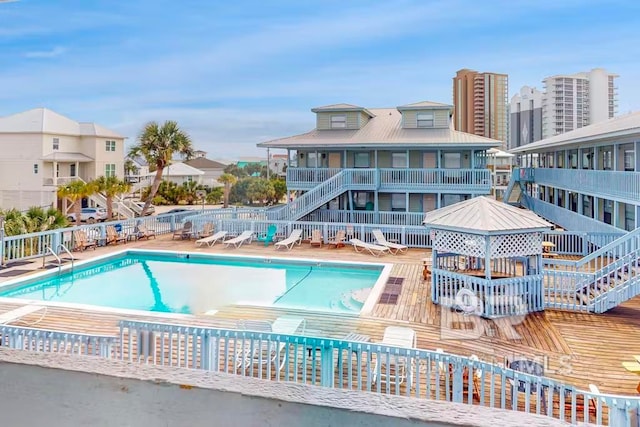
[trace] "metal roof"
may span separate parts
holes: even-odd
[[[189,176],[202,175],[205,173],[200,170],[181,162],[175,162],[165,167],[162,174],[164,177],[173,176]],[[151,176],[155,175],[155,172],[150,172],[147,176]]]
[[[315,113],[322,112],[340,112],[355,111],[364,112],[371,117],[375,116],[368,110],[363,107],[357,106],[352,104],[342,103],[338,103],[340,104],[335,104],[324,106],[312,108],[311,111]]]
[[[534,152],[539,152],[547,148],[553,148],[573,144],[577,144],[609,138],[617,138],[629,135],[640,134],[640,112],[634,112],[600,122],[571,131],[525,145],[509,150],[513,153]]]
[[[452,105],[440,103],[429,101],[423,101],[396,107],[399,111],[408,110],[415,110],[427,108],[432,109],[453,109]]]
[[[93,123],[80,123],[66,117],[46,108],[37,108],[31,110],[0,118],[0,133],[38,133],[77,136],[93,136],[122,139],[124,137],[115,132]]]
[[[429,212],[425,216],[423,224],[436,228],[458,231],[469,231],[484,234],[496,234],[540,230],[551,228],[552,225],[531,211],[515,207],[486,196],[477,197]]]
[[[200,169],[222,169],[226,168],[226,165],[216,161],[208,159],[204,157],[198,157],[190,160],[185,161],[184,163],[195,168]]]
[[[455,146],[466,145],[470,146],[495,147],[503,145],[501,141],[454,130],[450,128],[402,128],[402,115],[396,108],[380,108],[369,110],[375,115],[361,129],[343,129],[315,130],[302,134],[269,141],[257,144],[259,147],[292,148],[304,146],[313,147],[337,147],[341,148],[356,147],[372,147],[383,146],[391,144],[399,146],[417,147],[424,146]]]
[[[73,152],[54,152],[42,157],[42,160],[46,161],[75,162],[89,162],[94,161],[94,159],[81,153]]]

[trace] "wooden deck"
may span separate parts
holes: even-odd
[[[199,248],[191,241],[172,241],[170,236],[80,253],[80,257],[85,258],[127,248],[186,250],[204,253],[228,253],[252,255],[393,263],[392,276],[404,278],[402,289],[396,304],[377,304],[369,315],[355,316],[304,312],[308,334],[340,338],[350,332],[357,332],[371,336],[374,341],[381,339],[385,327],[391,325],[409,326],[417,331],[419,348],[428,349],[440,348],[451,353],[465,355],[477,354],[483,361],[500,363],[519,357],[537,358],[545,364],[545,375],[586,389],[590,383],[596,384],[602,392],[637,396],[638,377],[622,368],[622,361],[632,360],[640,340],[640,298],[636,298],[602,315],[549,310],[522,317],[490,321],[454,313],[431,303],[429,283],[423,282],[421,259],[429,255],[429,251],[412,249],[408,253],[395,256],[389,255],[379,258],[355,252],[348,246],[340,249],[312,248],[304,244],[289,251],[276,251],[273,246],[267,247],[256,243],[236,249],[226,249],[221,246]],[[180,317],[123,315],[97,310],[81,310],[50,306],[45,310],[35,312],[8,324],[66,331],[73,331],[113,335],[118,331],[117,322],[124,318],[163,321],[168,323],[234,327],[236,319],[259,319],[272,320],[285,313],[294,313],[295,310],[242,306],[232,306],[222,309],[212,316],[201,315]],[[21,273],[28,274],[43,263],[39,260],[28,264],[0,270],[0,283]],[[2,301],[0,305],[0,314],[15,308],[18,303]]]

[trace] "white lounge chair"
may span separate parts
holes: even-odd
[[[413,359],[406,356],[401,356],[390,353],[380,353],[376,358],[371,375],[373,385],[380,378],[381,381],[389,376],[390,380],[390,384],[396,384],[396,377],[401,385],[406,379],[409,389],[412,384],[412,370]],[[394,326],[390,326],[385,329],[382,341],[379,343],[389,346],[414,349],[417,348],[417,338],[416,333],[412,328]]]
[[[232,244],[235,248],[239,248],[242,244],[246,242],[251,243],[253,235],[253,231],[243,231],[240,235],[236,237],[229,240],[224,241],[223,243],[227,248],[231,246]]]
[[[388,247],[391,253],[395,255],[396,254],[406,252],[408,249],[408,247],[404,245],[392,242],[387,241],[383,233],[380,229],[376,229],[371,231],[378,245]]]
[[[358,239],[352,239],[350,240],[356,252],[368,251],[372,255],[377,257],[383,254],[391,252],[389,247],[368,243]]]
[[[219,241],[224,241],[225,238],[227,234],[227,231],[220,231],[208,237],[207,237],[199,239],[195,242],[198,246],[202,246],[204,244],[208,245],[210,247],[214,245]]]
[[[278,342],[261,339],[262,340],[255,339],[253,344],[249,341],[243,342],[244,346],[240,348],[236,358],[236,370],[244,369],[245,371],[253,366],[262,365],[272,363],[281,371],[287,361],[286,352],[281,359],[281,355],[288,345],[283,341]],[[288,335],[293,335],[298,333],[303,334],[306,326],[306,321],[304,318],[291,316],[281,316],[272,323],[265,321],[238,321],[238,328],[243,330]]]
[[[276,249],[282,248],[286,248],[287,250],[291,250],[295,244],[300,245],[302,240],[302,229],[294,229],[289,236],[289,237],[279,242],[274,243]]]

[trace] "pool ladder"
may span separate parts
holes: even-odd
[[[45,269],[45,261],[46,257],[50,252],[54,256],[58,263],[58,274],[62,273],[61,272],[62,260],[57,254],[51,247],[52,246],[47,246],[47,250],[43,256],[43,263],[42,268]],[[61,249],[69,255],[71,260],[71,271],[73,271],[75,259],[72,254],[67,247],[63,244],[59,244],[56,249]]]

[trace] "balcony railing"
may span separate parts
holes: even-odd
[[[420,168],[410,169],[388,168],[378,169],[373,168],[369,169],[351,169],[362,173],[366,171],[373,175],[373,182],[377,184],[377,188],[383,190],[395,190],[440,191],[463,191],[482,193],[489,193],[491,184],[490,178],[491,172],[487,169],[424,169]],[[292,189],[310,189],[334,176],[343,169],[329,168],[289,168],[287,172],[287,186]]]
[[[640,172],[597,170],[550,168],[533,168],[532,171],[534,179],[537,184],[545,185],[608,199],[616,199],[623,202],[627,202],[636,203],[640,202]]]

